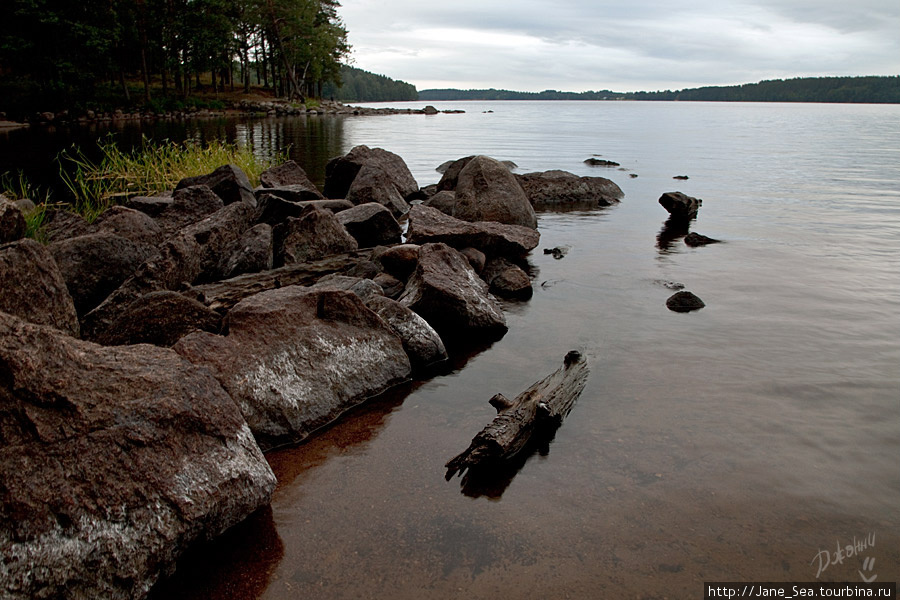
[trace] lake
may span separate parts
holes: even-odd
[[[620,205],[591,211],[539,214],[540,245],[531,257],[535,294],[528,302],[505,303],[510,332],[482,352],[457,359],[448,373],[409,385],[362,406],[304,444],[267,455],[280,483],[270,508],[183,559],[176,575],[157,589],[156,598],[698,598],[704,581],[897,581],[900,577],[900,105],[864,105],[597,102],[453,102],[434,106],[466,110],[465,114],[327,117],[123,126],[115,131],[124,145],[139,143],[141,134],[175,139],[223,137],[268,153],[290,144],[290,153],[321,185],[326,160],[362,143],[400,154],[422,186],[439,181],[436,165],[474,153],[516,162],[519,172],[556,169],[611,178],[626,192]],[[462,487],[459,479],[444,481],[444,467],[492,417],[491,395],[514,396],[559,366],[570,348],[586,353],[592,371],[585,390],[551,444],[490,485]],[[99,128],[0,133],[0,170],[21,166],[31,173],[49,173],[48,158],[70,142],[94,139]],[[662,231],[668,213],[656,202],[663,192],[678,190],[704,200],[692,230],[724,242],[693,249]],[[666,309],[675,282],[703,298],[707,307],[685,315]],[[620,168],[590,167],[582,162],[593,155],[620,163]],[[561,261],[541,252],[556,245],[570,248]]]

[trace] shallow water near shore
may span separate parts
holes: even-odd
[[[700,598],[703,581],[825,581],[900,580],[900,106],[593,102],[435,103],[438,108],[463,108],[466,114],[279,119],[180,126],[183,137],[221,136],[266,151],[292,143],[291,155],[321,184],[326,159],[361,144],[386,148],[405,158],[421,186],[438,181],[435,165],[476,152],[518,163],[520,172],[555,169],[611,178],[626,192],[620,205],[598,210],[539,214],[540,245],[531,258],[536,293],[529,302],[506,304],[509,332],[500,341],[456,364],[450,373],[403,387],[353,411],[303,445],[267,455],[280,483],[270,508],[187,556],[155,598],[678,598]],[[462,489],[459,479],[444,481],[444,467],[494,415],[488,399],[499,391],[510,398],[559,366],[570,348],[586,353],[592,371],[585,391],[549,446],[491,486]],[[667,215],[656,199],[674,189],[704,200],[692,230],[724,242],[696,249],[660,234]],[[665,309],[671,281],[680,283],[707,302],[704,309],[683,315]],[[875,541],[838,564],[821,553],[867,539]],[[625,169],[588,167],[581,161],[597,153]],[[556,245],[570,248],[561,261],[541,252]],[[10,156],[10,139],[0,138],[0,157]],[[139,129],[118,134],[140,139]]]

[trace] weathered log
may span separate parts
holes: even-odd
[[[570,411],[585,386],[589,372],[586,359],[579,351],[568,352],[561,368],[531,386],[511,401],[499,393],[488,401],[499,411],[493,421],[474,437],[468,449],[446,463],[446,480],[473,467],[496,465],[510,459],[522,450],[532,438],[555,431]]]
[[[326,275],[346,272],[354,267],[371,259],[371,250],[333,255],[316,261],[292,264],[276,269],[255,273],[241,275],[230,279],[208,284],[195,286],[183,293],[195,299],[200,299],[206,306],[220,313],[225,313],[241,300],[245,298],[261,292],[291,285],[312,285]]]

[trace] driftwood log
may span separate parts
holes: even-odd
[[[334,255],[315,261],[288,265],[276,269],[241,275],[224,281],[194,286],[184,294],[193,297],[200,297],[202,302],[210,308],[223,314],[244,298],[265,291],[291,285],[312,285],[326,275],[345,272],[371,259],[372,250],[364,250],[354,252]]]
[[[553,433],[570,411],[584,388],[589,372],[586,359],[580,352],[574,350],[567,353],[561,368],[534,384],[511,401],[499,393],[489,400],[498,412],[493,421],[474,437],[469,447],[446,464],[446,480],[471,468],[495,466],[513,457],[529,444],[533,438]]]

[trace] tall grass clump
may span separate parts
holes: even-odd
[[[43,224],[47,209],[50,204],[51,191],[34,186],[20,169],[16,174],[5,172],[0,175],[0,194],[11,200],[29,199],[35,204],[35,208],[29,211],[23,212],[26,224],[26,236],[42,243],[47,243],[47,237],[43,229]]]
[[[183,144],[166,141],[157,143],[144,138],[140,147],[129,152],[123,151],[113,141],[99,142],[100,158],[97,162],[89,158],[81,149],[74,147],[61,153],[59,158],[61,178],[73,197],[72,208],[91,223],[107,209],[134,195],[151,195],[173,189],[182,178],[206,174],[225,164],[235,164],[245,172],[253,185],[258,185],[260,174],[269,167],[286,160],[285,152],[266,161],[254,155],[252,149],[216,140],[205,144],[190,141]]]

